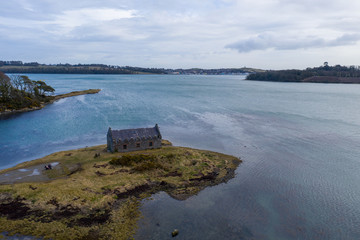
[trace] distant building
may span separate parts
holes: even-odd
[[[157,148],[161,148],[161,141],[162,137],[158,126],[156,123],[155,127],[151,128],[123,129],[125,130],[112,130],[110,127],[107,133],[107,148],[109,152],[128,152],[132,151],[150,149]]]

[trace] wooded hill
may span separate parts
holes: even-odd
[[[262,72],[253,73],[248,75],[246,79],[249,80],[265,81],[284,82],[305,82],[328,83],[360,83],[360,67],[356,66],[350,66],[350,67],[338,65],[330,66],[325,62],[324,65],[319,67],[308,68],[304,70],[279,70],[275,71],[271,70]]]

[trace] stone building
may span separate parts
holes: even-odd
[[[155,127],[151,128],[123,129],[125,130],[112,130],[110,127],[107,134],[107,148],[109,152],[128,152],[132,151],[150,149],[157,148],[161,148],[161,141],[162,137],[158,126],[156,123]]]

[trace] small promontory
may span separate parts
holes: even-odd
[[[105,151],[107,146],[103,145],[68,151],[58,152],[37,160],[22,163],[12,168],[0,171],[0,231],[15,234],[29,235],[49,239],[129,239],[135,232],[137,222],[141,215],[139,208],[142,200],[159,191],[165,191],[175,199],[182,200],[194,195],[206,187],[224,182],[234,177],[235,170],[241,161],[239,158],[215,152],[172,146],[170,142],[163,140],[162,148],[124,153],[110,153]]]
[[[39,110],[45,107],[46,105],[54,103],[54,102],[64,98],[82,95],[89,94],[93,94],[97,93],[101,91],[101,89],[87,89],[89,90],[75,91],[69,93],[56,95],[54,96],[46,96],[43,100],[36,103],[35,101],[30,105],[24,107],[16,108],[15,108],[10,105],[10,108],[3,108],[0,112],[0,117],[4,117],[15,114],[37,110]]]
[[[49,95],[54,93],[55,89],[43,81],[41,80],[35,81],[28,78],[30,77],[23,75],[11,75],[9,76],[0,71],[0,119],[5,118],[10,115],[25,112],[42,109],[43,107],[56,101],[63,98],[87,94],[92,94],[97,93],[101,91],[100,89],[92,89],[80,91],[75,91],[70,93],[57,95]]]

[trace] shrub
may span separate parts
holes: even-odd
[[[113,158],[109,163],[113,165],[132,166],[135,164],[147,161],[155,161],[156,159],[157,158],[153,155],[147,155],[142,154],[138,155],[124,155],[118,158]]]
[[[140,171],[140,172],[149,170],[158,169],[163,169],[163,166],[159,163],[157,161],[157,157],[154,155],[148,155],[141,154],[137,155],[124,155],[118,158],[113,158],[109,163],[113,165],[118,165],[132,167],[136,171]]]
[[[170,154],[166,154],[165,157],[166,159],[171,160],[175,158],[177,156],[175,154],[171,153]]]
[[[143,162],[135,166],[133,169],[137,171],[144,171],[156,169],[161,169],[162,167],[162,165],[157,162],[151,161],[145,161],[147,162]]]

